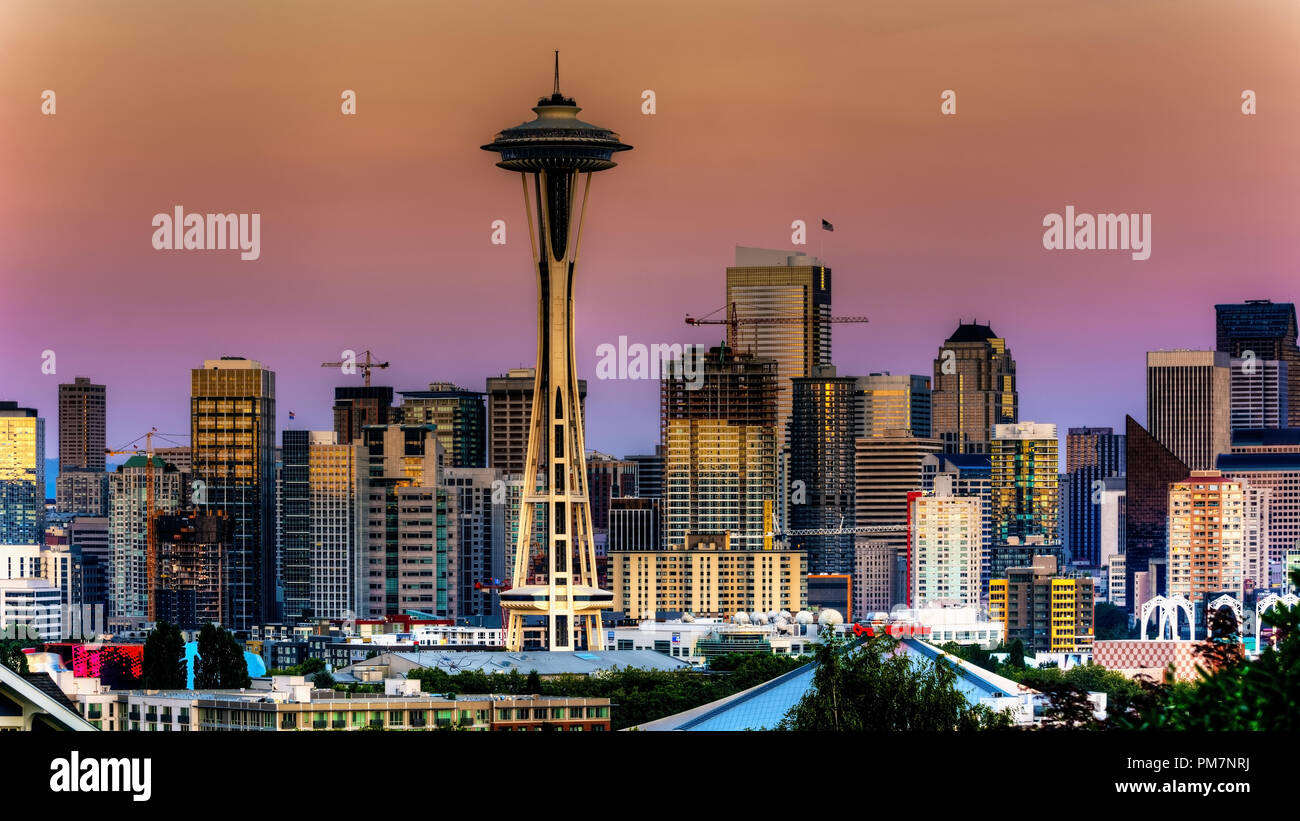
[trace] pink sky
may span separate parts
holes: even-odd
[[[534,360],[534,293],[518,181],[477,148],[499,129],[531,118],[530,105],[549,90],[551,49],[561,48],[563,90],[583,107],[583,118],[618,131],[635,149],[596,179],[577,283],[579,364],[590,387],[588,446],[618,453],[647,451],[658,435],[655,383],[594,381],[595,347],[604,342],[716,342],[719,330],[687,328],[681,318],[719,308],[735,244],[790,248],[790,221],[831,219],[837,231],[809,236],[835,272],[835,313],[870,315],[872,324],[838,326],[833,349],[841,374],[931,372],[936,349],[961,318],[991,322],[1018,360],[1022,420],[1121,426],[1125,412],[1144,418],[1143,352],[1164,347],[1212,347],[1214,302],[1300,297],[1294,265],[1300,245],[1300,111],[1300,5],[1281,2],[766,2],[272,2],[189,3],[10,0],[0,8],[0,295],[0,397],[42,409],[54,455],[57,384],[82,374],[109,385],[109,444],[121,445],[148,429],[187,431],[189,369],[224,354],[260,359],[278,373],[280,424],[327,429],[337,373],[318,367],[347,348],[372,350],[395,365],[376,380],[406,390],[444,379],[481,391],[485,377]],[[190,211],[260,212],[262,258],[242,263],[235,252],[155,252],[150,219],[180,204]],[[1042,217],[1070,205],[1080,211],[1152,213],[1153,255],[1143,263],[1122,252],[1044,251]],[[341,90],[357,90],[358,116],[340,115]],[[939,115],[942,90],[958,92],[957,116]],[[509,244],[490,245],[492,220],[507,220]],[[41,90],[56,90],[57,115],[40,115]],[[1258,93],[1258,115],[1240,113],[1242,89]],[[640,114],[642,90],[657,92],[658,114]],[[57,352],[57,375],[41,374],[42,350]]]

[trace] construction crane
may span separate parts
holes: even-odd
[[[165,434],[158,434],[155,426],[148,432],[129,443],[122,450],[105,449],[105,455],[142,455],[146,457],[146,581],[147,617],[148,621],[156,621],[156,604],[155,587],[157,579],[156,520],[158,513],[155,502],[155,487],[153,465],[154,455],[153,438],[157,436],[167,438]],[[145,439],[145,450],[132,448],[141,438]]]
[[[321,363],[321,367],[330,368],[336,367],[340,368],[347,365],[360,368],[363,372],[364,384],[367,388],[371,386],[371,370],[375,368],[382,369],[390,368],[390,363],[373,361],[371,351],[367,350],[363,352],[365,358],[364,362],[358,362],[354,361],[346,362],[329,362]]]
[[[728,330],[727,335],[727,345],[734,349],[740,345],[739,330],[741,326],[752,326],[772,324],[793,324],[802,325],[811,320],[833,323],[865,323],[870,320],[864,316],[846,316],[817,318],[804,315],[738,317],[737,305],[734,301],[725,306],[727,318],[709,319],[724,308],[720,308],[698,319],[687,314],[685,323],[692,326],[713,325],[726,325]]]

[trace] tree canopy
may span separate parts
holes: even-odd
[[[142,670],[143,686],[148,689],[165,690],[185,689],[187,682],[184,639],[178,627],[165,621],[159,621],[146,639],[143,651]]]

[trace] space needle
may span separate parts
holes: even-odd
[[[550,651],[578,650],[579,630],[585,630],[587,650],[603,650],[600,610],[612,605],[613,594],[598,587],[585,457],[584,430],[574,349],[573,285],[592,173],[616,167],[611,155],[630,149],[615,132],[578,120],[579,106],[560,92],[557,50],[553,93],[533,107],[536,119],[502,131],[482,149],[499,153],[498,167],[520,173],[538,290],[537,362],[515,557],[511,589],[499,595],[508,618],[506,649],[522,650],[524,618],[545,615]],[[530,547],[545,527],[547,576],[544,584],[529,584]],[[583,192],[575,217],[575,203],[580,173]],[[538,505],[545,505],[544,525],[537,522]]]

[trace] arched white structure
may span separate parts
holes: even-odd
[[[1236,617],[1238,634],[1243,628],[1243,607],[1241,601],[1232,595],[1224,594],[1209,602],[1206,607],[1207,637],[1209,633],[1209,627],[1215,614],[1225,606],[1230,608]]]
[[[1190,636],[1187,641],[1195,641],[1195,631],[1194,612],[1190,601],[1180,593],[1173,596],[1157,596],[1143,603],[1141,610],[1141,640],[1147,641],[1147,623],[1152,614],[1159,611],[1156,640],[1165,640],[1166,629],[1168,627],[1174,641],[1182,641],[1178,624],[1178,612],[1185,613],[1189,626]]]
[[[1270,594],[1256,601],[1256,617],[1255,622],[1256,632],[1255,651],[1258,652],[1262,649],[1260,645],[1260,637],[1262,625],[1262,615],[1269,610],[1278,605],[1295,606],[1300,603],[1300,598],[1295,594],[1287,594],[1279,596],[1278,594]]]

